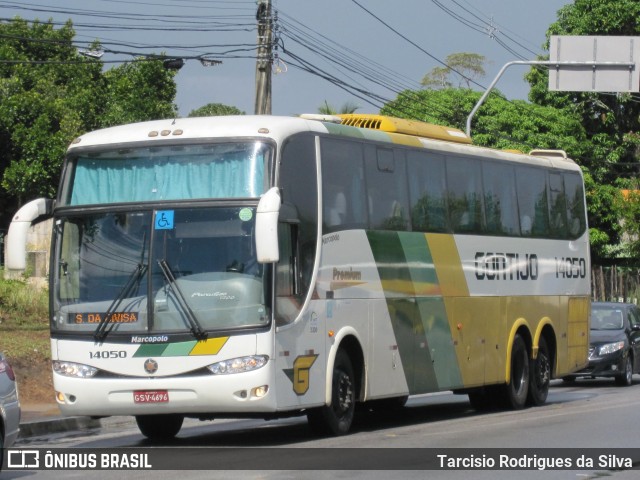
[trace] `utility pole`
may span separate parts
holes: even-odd
[[[258,0],[258,6],[256,15],[258,32],[257,39],[256,83],[255,108],[255,114],[271,114],[271,98],[272,90],[271,86],[272,62],[272,29],[271,0]]]

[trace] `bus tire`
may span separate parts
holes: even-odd
[[[530,370],[529,363],[529,355],[523,338],[517,333],[514,338],[511,355],[510,381],[504,387],[504,393],[503,397],[506,408],[515,410],[523,408],[526,403],[528,395]]]
[[[355,407],[355,378],[352,363],[346,351],[340,349],[337,353],[333,369],[332,382],[331,401],[330,405],[310,410],[307,414],[308,422],[312,429],[318,433],[336,436],[346,434],[350,429],[354,417]]]
[[[530,378],[528,400],[528,404],[534,406],[539,406],[545,403],[548,395],[551,376],[551,359],[546,341],[542,336],[539,341],[537,358],[530,362]]]
[[[158,414],[154,415],[141,415],[135,416],[136,422],[141,433],[150,440],[169,440],[175,437],[181,429],[184,418],[184,416],[176,414]]]

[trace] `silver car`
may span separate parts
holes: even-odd
[[[4,448],[13,445],[18,435],[21,413],[17,385],[14,372],[11,366],[2,353],[0,353],[0,470],[2,467]]]

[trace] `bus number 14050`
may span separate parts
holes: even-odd
[[[112,350],[110,351],[101,351],[89,352],[90,358],[93,359],[110,359],[127,358],[127,352],[123,350],[118,351]]]

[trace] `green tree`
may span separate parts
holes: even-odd
[[[527,151],[535,148],[552,149],[563,149],[571,156],[578,157],[584,154],[583,142],[587,137],[578,119],[573,113],[520,101],[508,101],[495,92],[488,97],[473,119],[473,139],[475,144],[489,147]],[[417,119],[431,123],[465,129],[467,117],[481,96],[481,93],[466,89],[449,88],[440,90],[403,91],[397,98],[383,107],[381,114],[404,118]]]
[[[467,88],[471,88],[471,82],[475,79],[484,77],[486,73],[484,67],[487,58],[480,54],[464,52],[449,54],[445,60],[446,67],[435,67],[423,77],[421,84],[428,88],[446,88],[454,85],[449,78],[453,75],[458,77],[458,87],[464,84]]]
[[[591,205],[607,205],[611,208],[628,208],[637,198],[633,195],[623,203],[612,201],[610,188],[619,190],[625,187],[625,178],[633,178],[637,176],[640,159],[639,137],[640,127],[640,93],[626,94],[561,92],[548,91],[548,76],[545,70],[533,68],[526,76],[531,86],[529,99],[539,105],[552,106],[565,110],[570,109],[578,115],[587,134],[587,151],[581,161],[588,170],[593,182],[593,194],[590,198]],[[576,0],[558,11],[558,20],[548,28],[547,37],[554,35],[605,35],[636,36],[640,35],[640,3],[636,0]],[[620,237],[620,211],[615,215],[599,213],[590,217],[590,224],[598,226],[598,240],[607,239],[609,245],[596,249],[592,239],[594,262],[605,262],[619,255],[623,250],[618,245]],[[628,221],[623,223],[628,230],[633,223]],[[628,238],[633,238],[633,232],[627,230]],[[597,198],[600,193],[604,198]]]
[[[17,19],[11,22],[0,24],[0,58],[6,61],[0,64],[0,165],[3,173],[2,184],[6,192],[2,196],[3,207],[11,204],[11,197],[17,198],[19,202],[41,195],[51,196],[55,194],[59,170],[66,147],[72,138],[93,125],[99,117],[99,113],[93,103],[100,104],[104,89],[100,63],[87,60],[80,56],[71,42],[74,32],[70,23],[56,30],[51,23],[34,23],[30,25],[25,20]]]
[[[621,223],[625,231],[629,236],[629,241],[626,243],[627,251],[623,252],[624,256],[631,258],[636,258],[640,256],[640,192],[636,181],[633,189],[624,191],[617,196]]]
[[[66,148],[75,137],[87,131],[120,123],[175,116],[176,109],[173,103],[176,89],[173,79],[175,73],[164,69],[161,60],[127,63],[104,72],[102,61],[82,57],[72,43],[75,33],[71,21],[57,30],[51,21],[29,23],[19,17],[0,25],[0,103],[0,170],[2,177],[0,197],[1,225],[5,226],[21,203],[39,196],[54,197],[57,189],[62,162]]]
[[[177,90],[174,78],[178,71],[165,68],[161,59],[151,60],[139,58],[132,62],[126,63],[110,69],[104,73],[106,84],[106,101],[100,126],[104,127],[147,120],[175,117],[177,113],[177,108],[174,102]]]
[[[347,114],[353,114],[361,107],[356,104],[352,102],[346,102],[341,106],[339,110],[330,104],[325,100],[323,105],[318,108],[318,113],[326,115]]]
[[[453,86],[449,78],[450,77],[451,69],[448,67],[434,67],[431,71],[426,74],[421,81],[421,85],[427,88],[447,88]]]
[[[201,117],[212,116],[235,115],[244,115],[246,113],[233,106],[230,106],[218,103],[210,103],[203,106],[193,110],[188,114],[188,117]]]

